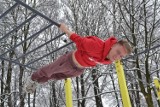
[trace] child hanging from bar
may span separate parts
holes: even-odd
[[[66,25],[62,23],[60,26],[60,30],[66,33],[66,34],[76,45],[76,50],[69,52],[60,57],[55,61],[39,69],[35,72],[29,77],[28,77],[24,87],[25,91],[29,93],[33,93],[35,90],[37,85],[40,84],[47,82],[47,81],[52,79],[55,80],[59,80],[74,77],[76,77],[80,75],[84,72],[85,68],[89,67],[93,67],[97,65],[98,64],[110,64],[116,60],[119,60],[132,52],[132,48],[128,41],[124,40],[123,39],[118,41],[115,37],[111,37],[104,41],[95,36],[91,36],[83,37],[69,30]]]

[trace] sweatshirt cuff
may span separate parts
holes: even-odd
[[[78,35],[76,33],[72,33],[70,36],[70,38],[73,42],[74,38]]]

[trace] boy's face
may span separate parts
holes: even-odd
[[[119,44],[114,44],[111,48],[111,49],[108,54],[107,57],[109,60],[113,62],[113,61],[122,59],[123,56],[124,58],[127,54],[127,52],[125,48],[125,47]]]

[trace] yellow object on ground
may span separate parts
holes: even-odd
[[[71,79],[69,78],[68,77],[65,81],[65,91],[66,103],[66,107],[72,107],[73,106],[72,101],[72,92],[71,83]]]
[[[131,107],[131,104],[129,96],[128,91],[126,84],[126,81],[123,68],[122,64],[120,60],[116,61],[115,64],[117,73],[118,79],[120,90],[121,95],[123,104],[123,107]]]
[[[156,77],[153,78],[156,90],[157,94],[157,99],[160,100],[160,79],[159,79]]]

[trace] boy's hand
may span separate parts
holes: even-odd
[[[68,30],[67,26],[63,23],[61,23],[60,26],[60,30],[64,32],[68,31]]]
[[[75,32],[70,31],[67,26],[63,23],[61,23],[59,28],[62,32],[66,33],[69,38],[70,38],[70,36]]]

